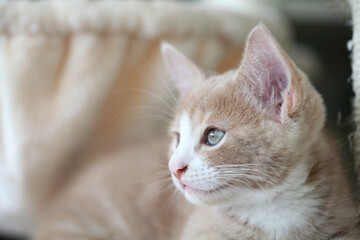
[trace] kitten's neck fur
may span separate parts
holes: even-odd
[[[245,190],[239,194],[239,198],[227,205],[222,206],[215,209],[216,214],[222,215],[229,219],[236,220],[238,224],[255,229],[261,236],[265,234],[272,239],[302,239],[302,237],[316,236],[319,229],[323,229],[325,224],[329,224],[329,218],[338,211],[351,213],[349,215],[341,214],[345,217],[341,221],[337,220],[332,222],[330,225],[346,224],[351,221],[354,221],[352,212],[356,203],[350,193],[349,185],[344,177],[340,159],[335,150],[336,146],[323,130],[322,134],[318,138],[310,147],[307,155],[303,155],[308,161],[298,160],[299,164],[290,173],[283,185],[275,187],[271,189],[257,191]],[[334,192],[338,192],[340,188],[342,191],[338,193],[343,199],[343,205],[338,203],[339,199],[334,199]],[[319,206],[324,206],[325,202],[325,207],[319,209]],[[322,211],[328,212],[324,215]],[[307,162],[310,164],[303,164]]]

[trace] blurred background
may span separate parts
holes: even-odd
[[[169,41],[205,69],[223,72],[237,66],[240,61],[245,39],[250,29],[260,21],[264,22],[294,60],[309,76],[314,85],[323,96],[327,107],[328,125],[339,139],[339,146],[344,154],[351,173],[352,162],[351,157],[352,115],[351,48],[352,29],[350,8],[346,1],[332,0],[181,0],[171,1],[6,1],[0,5],[0,20],[1,50],[1,71],[6,72],[0,76],[2,111],[3,116],[12,116],[9,121],[3,119],[2,140],[0,150],[10,146],[19,146],[15,150],[19,154],[10,161],[21,161],[25,158],[33,158],[31,162],[40,166],[49,155],[59,162],[48,167],[55,172],[67,170],[72,167],[68,160],[97,154],[117,145],[129,135],[140,134],[166,131],[164,124],[170,117],[161,110],[165,104],[157,101],[160,97],[167,102],[165,109],[174,106],[168,92],[173,88],[162,81],[168,81],[158,50],[161,40]],[[44,143],[51,144],[49,152],[36,151],[31,155],[24,146],[24,142],[31,142],[32,149],[43,148]],[[144,119],[138,115],[164,115],[160,120],[157,116],[151,124],[143,124]],[[31,179],[31,175],[44,173],[36,171],[27,174],[29,183],[42,186]],[[64,115],[68,117],[49,123],[51,116]],[[61,99],[55,105],[43,107],[51,101],[46,99]],[[26,141],[5,137],[13,134],[22,136]],[[24,238],[10,237],[0,233],[0,240]],[[9,220],[0,214],[0,225]],[[26,125],[17,119],[26,117]],[[23,99],[15,102],[8,99],[19,99],[20,94]],[[22,82],[25,76],[33,81]],[[102,82],[102,86],[87,82]],[[6,223],[1,229],[6,233]],[[17,89],[16,80],[22,87]],[[80,78],[88,81],[78,83]],[[7,156],[0,151],[4,160]],[[5,187],[1,194],[7,194]],[[27,196],[22,194],[24,203]],[[50,184],[43,187],[53,188]],[[140,113],[132,109],[141,109]],[[103,21],[98,21],[99,15]]]

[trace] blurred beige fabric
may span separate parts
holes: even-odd
[[[75,167],[78,159],[86,153],[107,144],[119,144],[132,136],[140,137],[159,126],[154,123],[141,128],[139,124],[147,118],[136,121],[138,115],[160,115],[151,107],[157,107],[149,98],[155,100],[167,95],[172,85],[160,58],[159,45],[162,39],[172,43],[203,68],[221,72],[236,67],[239,63],[245,39],[251,28],[262,20],[286,49],[291,47],[291,33],[288,25],[277,13],[264,7],[255,14],[237,9],[229,10],[197,4],[175,2],[101,1],[41,1],[37,2],[17,1],[0,2],[0,224],[0,230],[29,234],[36,219],[36,208],[47,201]]]

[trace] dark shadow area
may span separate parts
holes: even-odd
[[[0,234],[0,240],[25,240],[25,238],[17,237],[9,236]]]
[[[352,179],[355,179],[354,166],[352,148],[352,134],[355,129],[352,119],[352,101],[354,94],[352,90],[351,69],[351,54],[347,47],[347,43],[352,37],[352,26],[344,22],[340,23],[327,24],[323,23],[299,23],[293,22],[296,41],[303,43],[311,47],[318,54],[322,69],[322,73],[318,79],[313,79],[314,85],[323,97],[327,111],[327,127],[330,131],[337,139],[339,148],[344,157],[345,167]],[[354,184],[354,192],[356,189]]]
[[[354,95],[352,91],[352,83],[350,79],[351,73],[351,69],[350,54],[347,48],[347,42],[352,38],[352,30],[350,26],[342,25],[309,24],[293,23],[297,41],[308,44],[317,53],[320,58],[322,66],[322,74],[319,79],[314,79],[315,86],[323,96],[327,108],[328,120],[335,122],[338,121],[341,113],[341,122],[344,122],[350,115],[352,110],[351,101]]]

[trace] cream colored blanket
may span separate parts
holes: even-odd
[[[59,185],[59,179],[65,178],[80,157],[91,149],[119,137],[123,140],[132,135],[134,129],[138,129],[135,117],[148,102],[135,93],[156,99],[168,88],[163,80],[167,79],[159,54],[159,43],[163,40],[169,41],[184,52],[202,67],[221,72],[234,67],[239,63],[243,44],[249,31],[261,18],[281,43],[288,46],[291,42],[288,25],[275,13],[262,8],[263,15],[244,12],[240,9],[231,11],[212,8],[201,5],[195,5],[166,2],[66,1],[39,1],[34,2],[18,1],[2,1],[0,5],[0,231],[30,234],[36,216],[36,208],[47,200]]]

